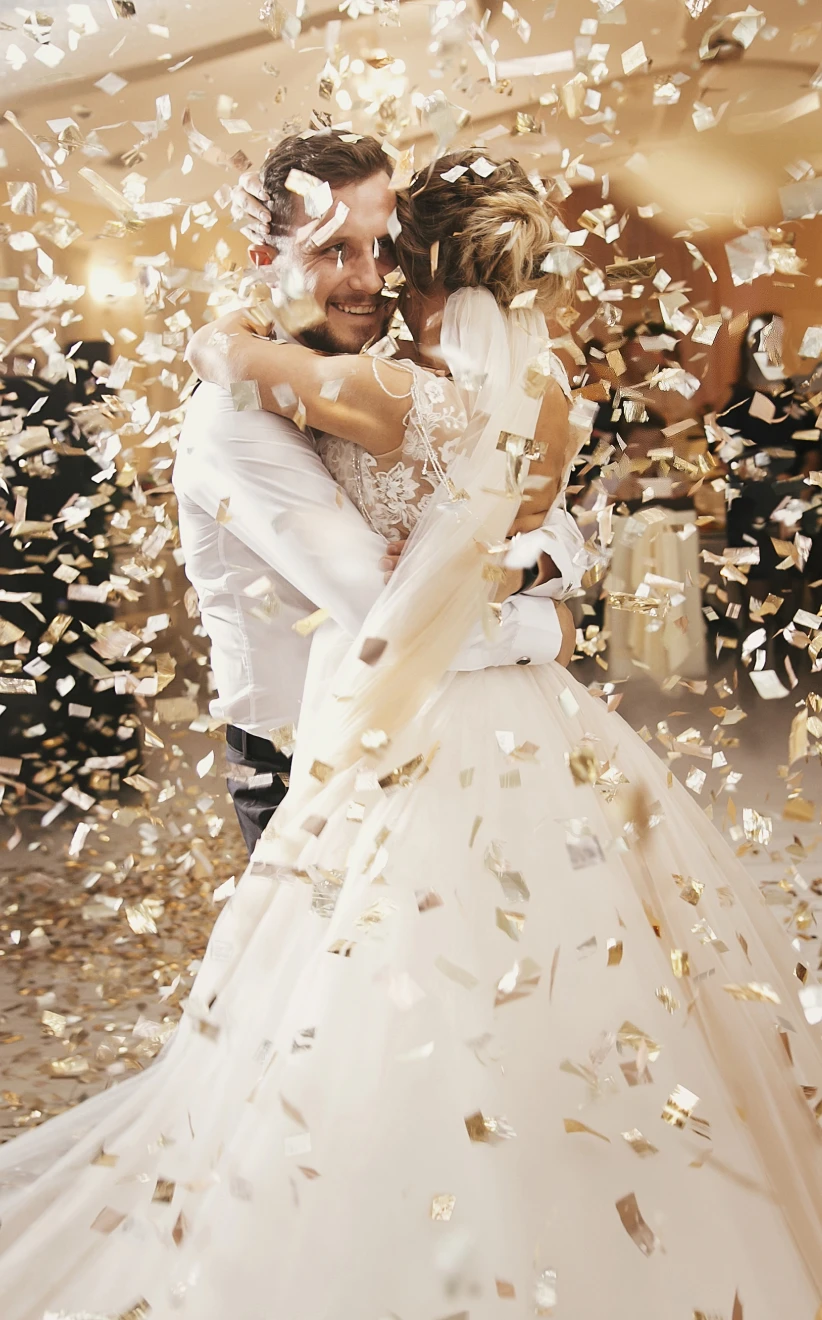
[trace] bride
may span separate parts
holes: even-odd
[[[309,425],[344,438],[326,447],[325,461],[368,515],[391,507],[415,529],[392,579],[351,648],[318,632],[290,791],[218,922],[178,1031],[153,1067],[0,1150],[0,1278],[4,1320],[227,1320],[500,1320],[538,1315],[570,1320],[812,1320],[822,1297],[822,1146],[813,1108],[822,1084],[822,1046],[804,1015],[786,937],[730,849],[638,735],[557,665],[450,674],[447,666],[479,610],[491,626],[506,531],[526,477],[568,464],[550,445],[560,371],[549,354],[542,302],[557,282],[541,273],[551,229],[538,194],[514,161],[479,179],[472,152],[445,156],[398,200],[398,256],[408,282],[407,319],[443,376],[417,363],[334,357],[256,339],[237,315],[201,332],[191,346],[197,369],[219,383],[257,378],[263,407],[303,408]]]

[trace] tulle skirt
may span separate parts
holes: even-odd
[[[535,1315],[567,1320],[813,1320],[822,1296],[822,1137],[812,1109],[822,1093],[821,1028],[806,1019],[789,939],[728,845],[641,738],[566,672],[551,665],[455,675],[412,728],[350,778],[350,793],[290,871],[268,865],[262,848],[219,918],[176,1036],[147,1070],[0,1149],[0,1286],[4,1320],[116,1317],[144,1320],[511,1320]]]

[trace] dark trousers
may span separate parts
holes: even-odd
[[[230,793],[249,855],[252,853],[276,808],[285,796],[291,764],[291,760],[275,749],[269,740],[246,732],[234,726],[228,726],[226,733],[227,786]]]

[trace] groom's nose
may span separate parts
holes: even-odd
[[[370,294],[375,294],[380,292],[384,285],[384,278],[380,271],[371,247],[363,245],[357,255],[353,268],[349,267],[349,284],[352,289]]]

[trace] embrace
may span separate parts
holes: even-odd
[[[473,150],[444,156],[395,194],[389,161],[376,141],[325,129],[283,141],[266,162],[263,196],[272,234],[254,251],[272,278],[274,328],[245,311],[227,314],[195,334],[188,355],[202,381],[190,403],[175,467],[182,545],[211,643],[219,715],[226,720],[230,786],[252,860],[218,918],[178,1028],[150,1068],[0,1148],[0,1281],[4,1320],[178,1320],[653,1320],[814,1318],[822,1297],[822,1137],[812,1106],[822,1084],[821,1030],[804,1016],[789,940],[727,844],[637,733],[567,672],[574,627],[562,597],[578,587],[590,557],[562,498],[579,442],[566,374],[551,350],[547,320],[564,292],[553,269],[551,215],[540,186],[513,160],[490,165]],[[383,337],[396,302],[410,336],[393,355]]]

